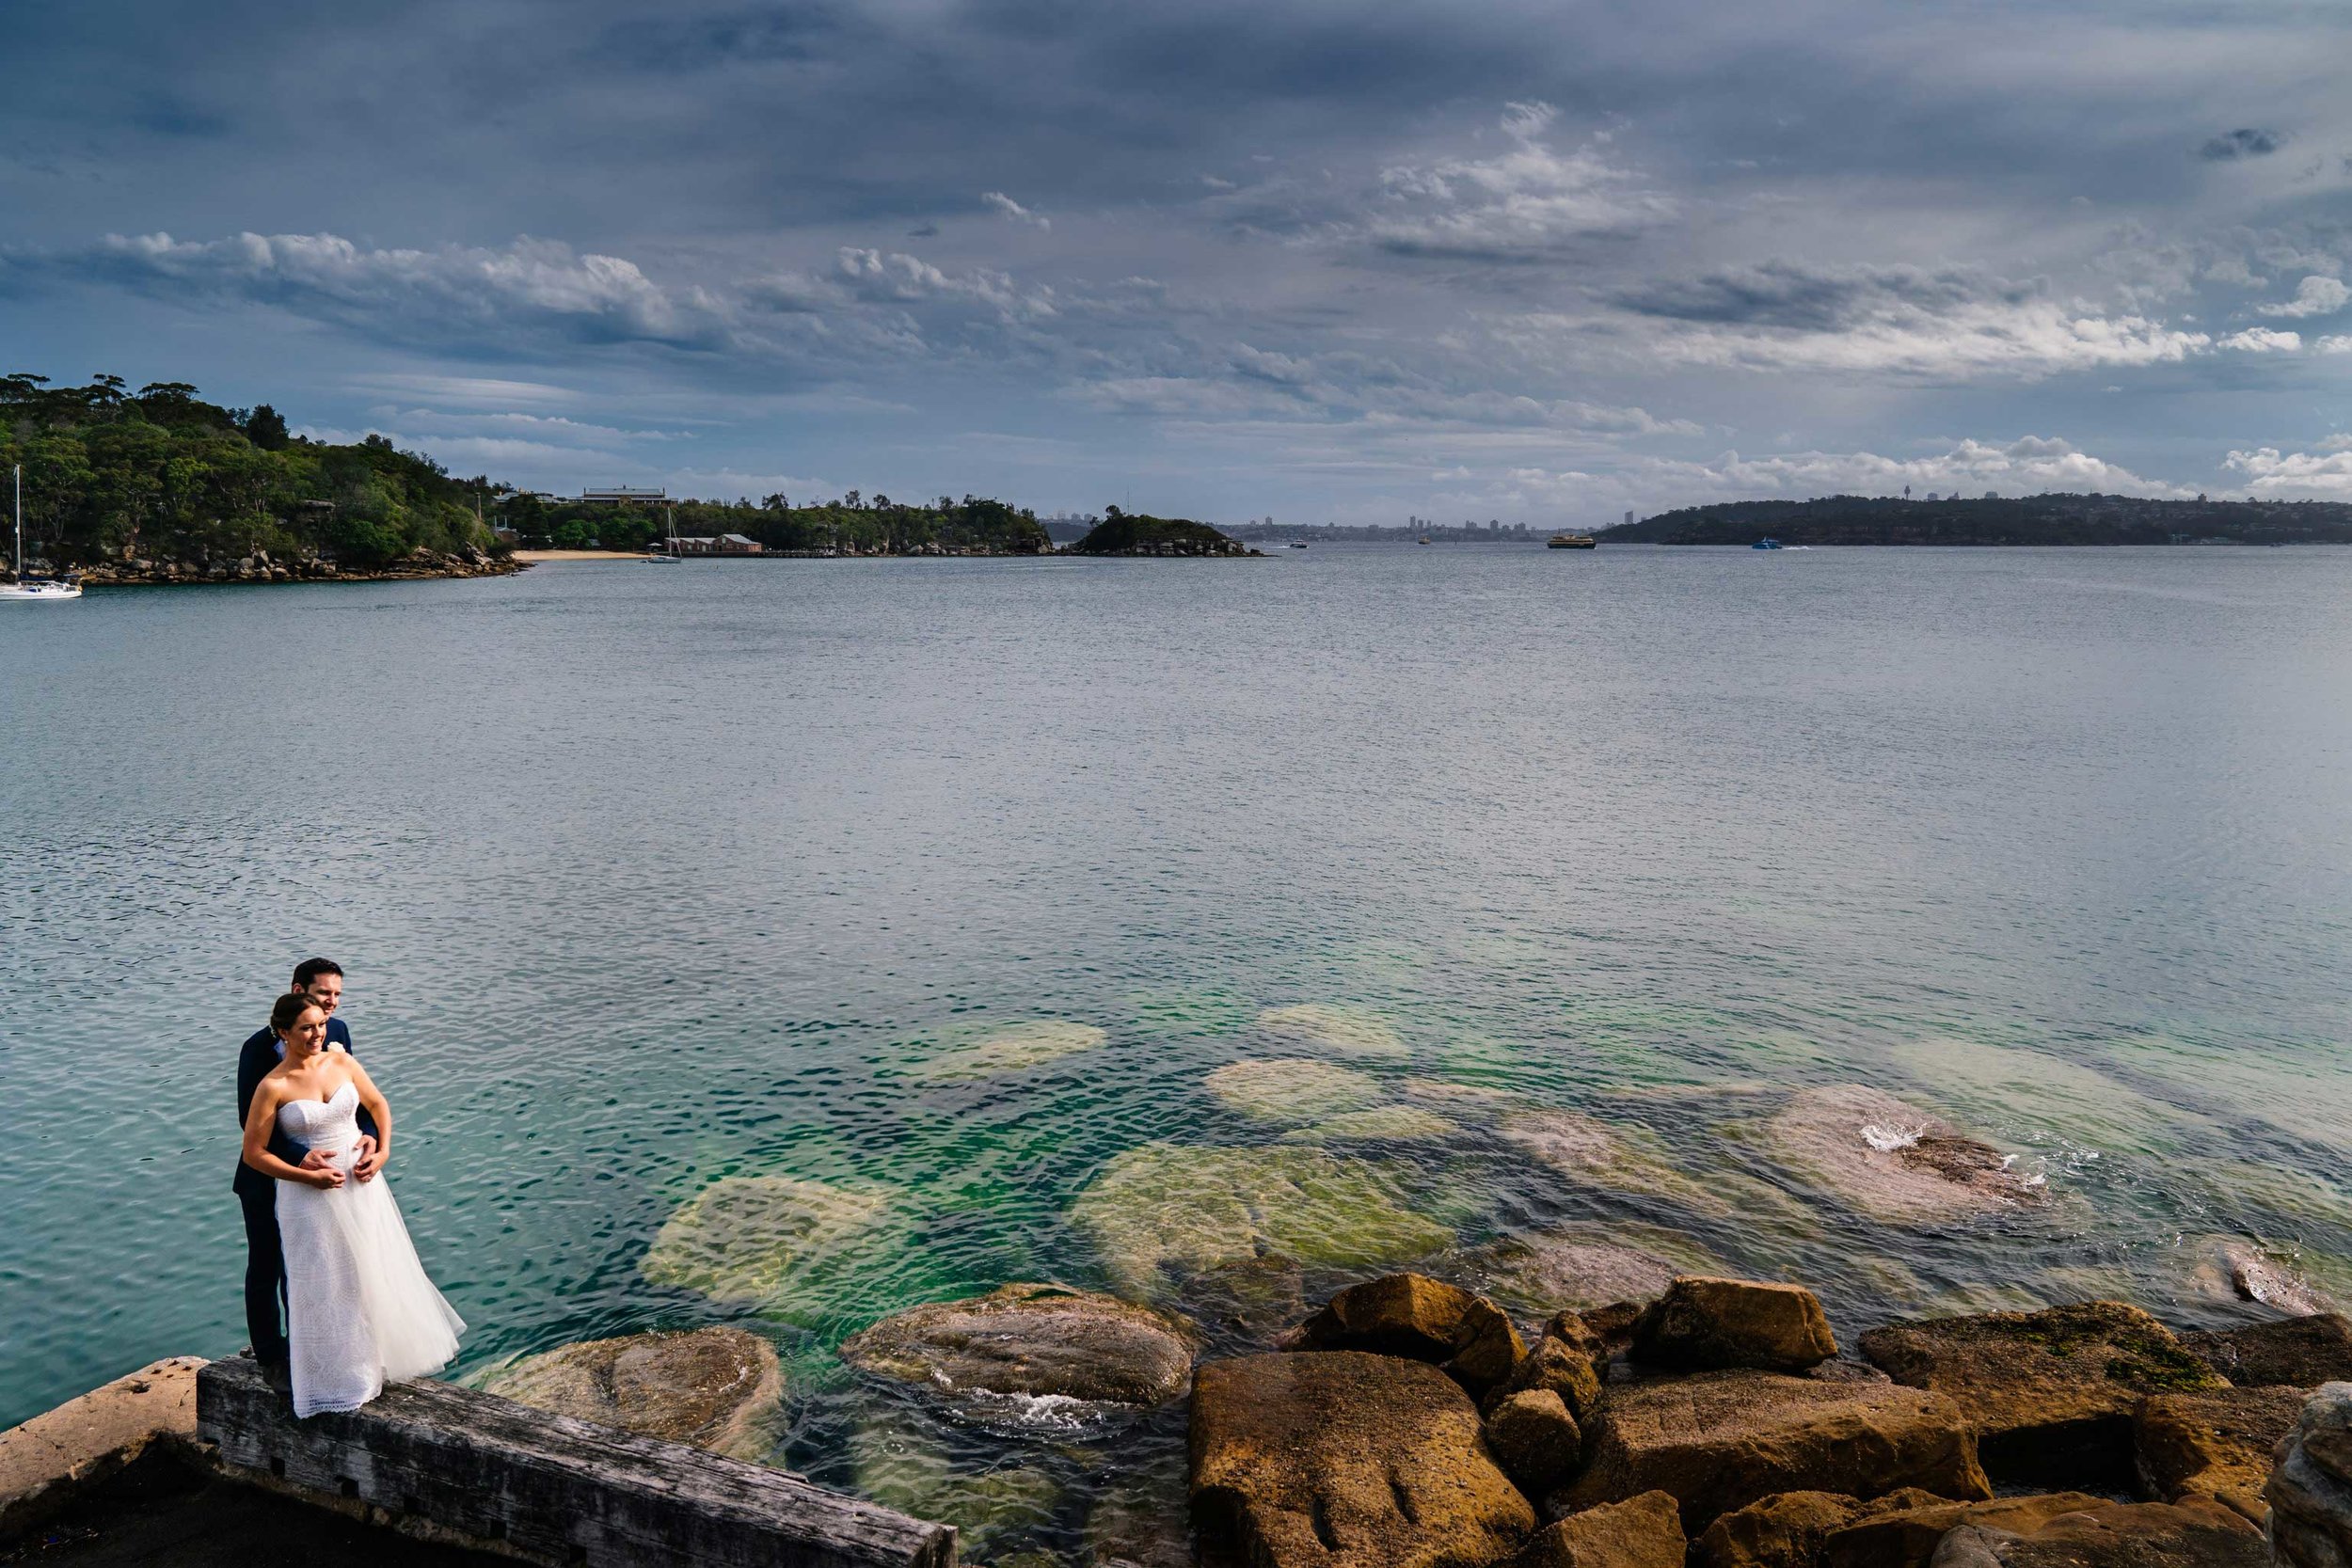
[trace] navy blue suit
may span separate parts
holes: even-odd
[[[256,1357],[264,1362],[284,1362],[288,1343],[280,1322],[286,1273],[276,1213],[277,1180],[239,1159],[233,1185],[242,1207],[248,1246],[245,1296],[250,1343]],[[238,1113],[241,1131],[261,1080],[282,1060],[280,1041],[266,1026],[243,1042],[238,1068]],[[267,1151],[290,1164],[299,1165],[308,1149],[274,1127]],[[327,1046],[351,1051],[350,1032],[342,1019],[327,1020]],[[377,1129],[364,1107],[359,1114],[360,1130],[373,1136]]]

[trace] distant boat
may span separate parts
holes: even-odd
[[[1767,537],[1756,541],[1751,547],[1756,550],[1779,550],[1785,547],[1778,540]]]
[[[78,580],[28,578],[24,570],[22,509],[22,465],[13,468],[14,502],[14,581],[0,585],[0,600],[35,601],[60,601],[79,598],[83,592]]]
[[[1290,543],[1288,547],[1295,549],[1304,549],[1308,548],[1307,543],[1303,541],[1294,541]]]
[[[1427,546],[1432,542],[1428,536],[1424,535],[1419,537],[1416,542],[1421,546]]]
[[[1550,536],[1546,546],[1552,549],[1597,549],[1597,540],[1592,535],[1561,533]]]
[[[677,537],[675,532],[675,520],[674,508],[665,508],[667,535],[664,543],[666,547],[659,549],[650,545],[645,559],[648,563],[675,563],[680,558]]]

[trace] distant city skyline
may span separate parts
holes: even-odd
[[[129,1],[14,17],[0,161],[0,371],[190,381],[222,403],[276,404],[298,431],[340,440],[376,431],[463,471],[548,491],[620,485],[709,497],[990,494],[1039,510],[1376,522],[1423,515],[1583,528],[1729,499],[1915,492],[2352,499],[2352,108],[2339,89],[2352,14],[2328,8],[1831,1],[1756,12],[1676,0],[1645,7],[1218,5],[1168,12],[879,0],[802,5],[358,4],[318,12]]]

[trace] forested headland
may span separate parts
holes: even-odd
[[[974,496],[911,504],[852,491],[842,499],[795,507],[783,495],[730,502],[682,499],[669,507],[568,499],[534,494],[484,475],[465,478],[378,434],[343,445],[297,436],[275,406],[231,407],[206,402],[189,383],[149,383],[133,392],[121,376],[99,375],[84,386],[58,386],[37,374],[0,375],[0,483],[11,465],[22,465],[26,551],[34,571],[79,571],[97,582],[499,571],[520,546],[642,549],[674,525],[681,535],[745,534],[771,550],[861,554],[1037,554],[1052,547],[1032,512]]]
[[[2352,503],[2306,501],[2160,500],[2113,495],[2053,493],[2014,499],[1905,499],[1838,496],[1809,500],[1756,500],[1679,509],[1600,532],[1603,544],[1750,545],[1768,535],[1791,546],[2106,546],[2352,544]]]

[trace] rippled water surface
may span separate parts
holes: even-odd
[[[0,613],[0,1425],[158,1354],[238,1348],[241,1241],[231,1177],[233,1055],[298,957],[320,950],[350,970],[345,1017],[403,1119],[391,1178],[429,1265],[470,1323],[465,1371],[574,1339],[655,1326],[739,1321],[776,1339],[795,1390],[784,1462],[972,1527],[975,1556],[1104,1541],[1177,1481],[1181,1411],[1126,1428],[1019,1433],[945,1419],[844,1372],[832,1347],[892,1307],[1038,1277],[1152,1293],[1238,1345],[1294,1297],[1411,1257],[1474,1275],[1487,1243],[1584,1225],[1820,1288],[1841,1330],[1940,1306],[2123,1292],[2180,1321],[2233,1311],[2195,1272],[2198,1237],[2258,1236],[2325,1286],[2352,1271],[2344,941],[2352,898],[2352,551],[1783,551],[1321,547],[1259,562],[906,562],[558,565],[502,581],[113,593]],[[1790,1089],[1849,1082],[1883,1087],[2009,1150],[2052,1195],[2041,1210],[1960,1226],[1875,1220],[1807,1181],[1759,1131]],[[818,1253],[777,1266],[771,1237],[706,1202],[691,1267],[647,1258],[672,1214],[725,1178],[730,1195],[831,1203]],[[1303,1258],[1298,1273],[1210,1268],[1152,1229],[1187,1183],[1238,1196],[1243,1246]],[[1600,1180],[1544,1165],[1505,1130],[1540,1107],[1588,1112],[1621,1139]]]

